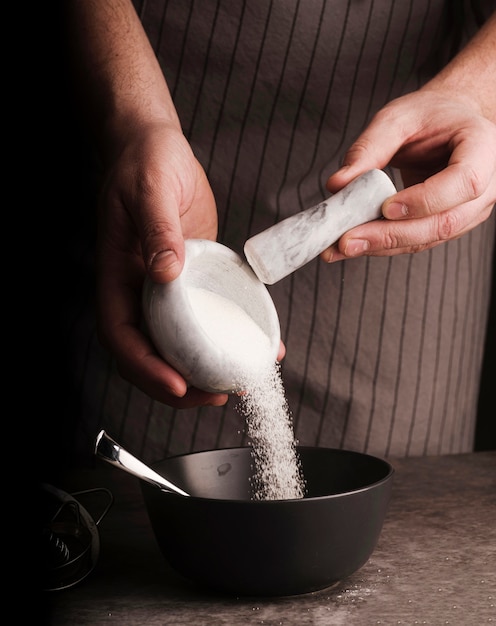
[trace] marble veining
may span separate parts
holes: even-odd
[[[183,271],[177,279],[167,284],[157,284],[146,278],[142,297],[143,311],[148,331],[155,347],[164,360],[176,369],[190,385],[210,392],[232,392],[237,390],[238,381],[232,376],[246,360],[242,347],[247,345],[241,341],[228,351],[218,337],[211,337],[205,330],[197,310],[193,309],[190,296],[193,288],[200,287],[220,296],[220,302],[234,302],[256,323],[265,334],[270,345],[268,354],[260,353],[261,364],[275,362],[280,344],[280,329],[278,315],[266,286],[260,282],[248,264],[235,252],[219,243],[201,239],[190,239],[185,241],[186,257]],[[219,306],[219,316],[225,316],[225,307]]]
[[[375,169],[367,172],[353,181],[343,189],[317,205],[287,218],[247,240],[244,247],[245,256],[259,279],[266,284],[274,284],[315,258],[328,247],[337,241],[345,232],[358,225],[382,217],[381,207],[384,201],[396,192],[396,188],[386,173],[381,170]]]

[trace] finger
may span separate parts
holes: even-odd
[[[363,225],[349,231],[337,242],[321,253],[321,257],[325,262],[330,263],[365,255],[372,256],[391,256],[399,254],[414,253],[429,249],[449,239],[459,238],[487,219],[490,215],[494,208],[493,203],[481,210],[478,205],[474,204],[469,211],[466,207],[460,207],[459,213],[464,216],[463,225],[455,231],[450,232],[446,230],[437,231],[435,226],[443,221],[438,216],[401,222],[396,221],[380,220]],[[454,218],[452,223],[457,223]]]
[[[102,343],[114,354],[120,374],[127,380],[131,381],[144,391],[148,380],[153,388],[159,387],[167,393],[179,397],[185,396],[187,389],[187,384],[183,377],[157,354],[153,346],[146,336],[133,325],[123,324],[115,324],[106,331],[106,336],[102,338]]]
[[[143,258],[147,270],[152,280],[161,283],[169,282],[175,279],[180,273],[184,264],[184,240],[182,234],[179,211],[173,199],[153,198],[148,197],[140,202],[140,206],[134,208],[133,213],[140,239]]]
[[[404,143],[409,136],[408,125],[416,122],[408,119],[408,123],[403,123],[403,107],[401,103],[402,99],[398,99],[393,107],[388,105],[378,112],[367,127],[350,147],[345,155],[342,167],[329,178],[326,185],[328,190],[333,193],[337,192],[358,176],[373,168],[382,169],[388,165],[393,157]]]
[[[181,409],[195,408],[202,406],[223,406],[228,402],[229,396],[226,394],[216,394],[207,392],[191,387],[190,387],[184,397],[178,398],[174,396],[170,396],[165,393],[160,388],[155,390],[155,395],[152,396],[157,399],[157,400],[174,408]]]
[[[429,248],[442,242],[460,237],[486,219],[490,214],[492,207],[481,209],[478,203],[471,203],[466,205],[428,217],[401,221],[391,220],[379,220],[363,225],[351,230],[342,237],[338,243],[339,250],[346,258],[364,255],[375,255],[379,256],[418,252]]]
[[[319,255],[322,260],[327,263],[331,263],[341,261],[347,258],[339,249],[339,241],[334,244],[325,250]]]
[[[114,346],[116,353],[116,361],[119,372],[123,378],[131,382],[145,393],[161,402],[177,408],[190,408],[203,405],[221,406],[227,402],[228,395],[211,393],[188,386],[183,377],[159,356],[144,335],[132,327],[122,329],[119,346]],[[128,354],[134,354],[134,359],[128,359]]]
[[[441,213],[495,193],[490,189],[494,184],[496,156],[496,135],[493,143],[487,141],[487,134],[483,136],[481,127],[471,129],[470,134],[466,135],[464,131],[457,133],[453,140],[454,148],[447,167],[427,179],[423,182],[406,188],[396,194],[387,200],[383,207],[383,215],[390,219],[401,219],[425,216]]]
[[[121,337],[126,337],[132,331],[136,332],[142,318],[141,295],[144,270],[142,259],[137,255],[133,257],[117,251],[113,254],[106,254],[103,262],[104,253],[100,253],[100,265],[97,282],[97,327],[100,341],[113,352],[120,345]],[[132,349],[132,346],[125,346],[125,350]]]

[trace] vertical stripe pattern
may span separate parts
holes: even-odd
[[[325,181],[338,166],[347,148],[379,108],[393,98],[417,88],[447,61],[492,9],[490,2],[365,0],[361,1],[291,0],[136,0],[137,10],[168,80],[185,134],[208,174],[219,209],[219,241],[240,253],[247,238],[274,223],[325,198]],[[387,258],[361,258],[327,266],[316,260],[269,288],[279,314],[287,352],[282,371],[297,438],[301,444],[342,447],[380,455],[400,456],[462,452],[472,449],[481,363],[488,310],[494,236],[494,217],[459,240],[416,255]],[[123,381],[96,341],[92,326],[83,315],[75,324],[75,336],[89,340],[75,367],[82,398],[78,436],[83,448],[99,426],[106,427],[134,452],[150,462],[171,454],[246,443],[243,420],[231,399],[226,407],[177,411],[157,403]]]

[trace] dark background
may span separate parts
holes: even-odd
[[[475,450],[492,450],[496,449],[496,268],[496,254],[493,260],[493,272],[491,306],[487,335],[478,410],[478,416],[475,441]]]

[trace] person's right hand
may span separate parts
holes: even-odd
[[[157,123],[152,125],[128,128],[120,137],[119,149],[113,150],[100,201],[98,232],[97,302],[99,339],[115,358],[119,374],[155,399],[173,407],[182,408],[211,404],[220,406],[227,402],[228,395],[208,393],[188,386],[183,377],[160,357],[142,328],[141,293],[146,271],[158,284],[174,280],[181,272],[184,262],[184,238],[217,239],[217,213],[214,197],[204,171],[180,130],[173,124]]]

